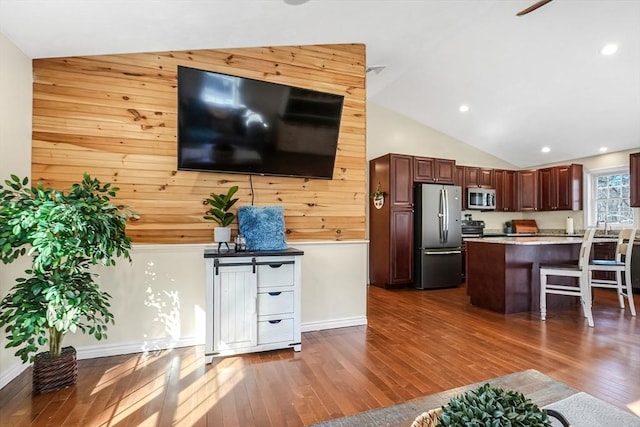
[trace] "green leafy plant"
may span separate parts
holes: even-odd
[[[211,207],[206,211],[206,215],[202,217],[208,220],[212,220],[219,224],[222,227],[228,227],[233,221],[236,215],[229,211],[239,199],[233,197],[240,187],[236,186],[231,186],[226,194],[221,194],[211,193],[209,198],[205,199],[205,203]]]
[[[73,185],[68,193],[44,187],[42,183],[28,187],[28,178],[20,179],[14,175],[0,187],[0,260],[7,264],[26,254],[32,258],[31,268],[25,271],[27,278],[17,278],[16,284],[0,302],[0,327],[4,327],[8,340],[6,348],[18,347],[16,354],[23,362],[32,361],[40,347],[49,344],[50,357],[61,356],[61,342],[66,333],[80,331],[91,334],[98,340],[106,338],[107,324],[115,322],[110,310],[110,294],[100,290],[95,280],[98,275],[89,271],[95,264],[115,265],[115,258],[122,257],[130,260],[131,239],[125,235],[126,219],[136,215],[122,206],[115,206],[110,201],[119,189],[85,174],[82,181]]]
[[[546,412],[542,410],[521,393],[509,390],[505,390],[486,384],[477,389],[469,391],[451,399],[447,405],[443,406],[439,421],[438,427],[447,427],[451,426],[468,427],[478,426],[491,427],[518,427],[522,426],[537,427],[547,427],[551,425]]]

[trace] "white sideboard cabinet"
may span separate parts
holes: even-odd
[[[205,362],[210,364],[214,357],[286,348],[291,348],[295,351],[301,351],[301,294],[301,261],[303,252],[293,248],[281,251],[255,252],[242,252],[205,250],[206,272],[206,317]]]

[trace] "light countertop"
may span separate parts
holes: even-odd
[[[582,243],[582,237],[554,236],[538,236],[516,237],[506,237],[495,237],[473,238],[466,238],[465,242],[477,242],[495,244],[524,245],[541,245],[564,244],[578,244]]]

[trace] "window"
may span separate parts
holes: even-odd
[[[630,179],[628,171],[624,170],[612,171],[592,175],[592,203],[590,207],[592,211],[591,219],[593,217],[595,225],[602,224],[624,226],[633,225],[633,211],[630,205]]]

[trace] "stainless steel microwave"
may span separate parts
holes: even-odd
[[[496,210],[496,193],[495,189],[491,189],[474,187],[467,187],[467,209],[486,210]]]

